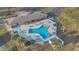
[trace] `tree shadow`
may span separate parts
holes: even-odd
[[[47,13],[48,17],[50,17],[54,16],[55,17],[56,16],[55,13],[51,12],[49,12]]]
[[[9,40],[10,42],[11,37],[9,33],[10,32],[6,32],[6,33],[0,36],[0,46],[1,46],[5,45]]]
[[[64,41],[64,45],[66,45],[73,42],[74,43],[75,43],[79,42],[79,35],[74,35],[78,32],[74,30],[66,33],[67,34],[63,34],[61,30],[61,24],[57,23],[57,34],[59,38],[62,38],[60,39]]]
[[[79,42],[79,35],[76,35],[75,38],[74,43],[75,43]]]
[[[73,35],[77,33],[76,32],[73,34],[69,34],[69,33],[65,35],[61,35],[60,38],[64,41],[64,45],[68,44],[74,42],[72,43],[76,43],[79,42],[79,35]]]

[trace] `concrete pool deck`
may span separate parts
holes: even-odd
[[[45,43],[43,42],[48,41],[52,38],[56,37],[57,36],[56,29],[57,31],[57,26],[53,26],[56,25],[56,22],[50,20],[50,19],[47,19],[37,22],[29,24],[25,24],[21,25],[18,27],[13,28],[11,31],[16,31],[20,37],[22,37],[29,40],[30,41],[36,40],[35,41],[35,43]],[[46,28],[48,29],[45,29]],[[31,31],[30,32],[30,30],[31,30]],[[28,38],[27,39],[27,37],[28,37]],[[62,40],[61,39],[61,41],[62,41]]]

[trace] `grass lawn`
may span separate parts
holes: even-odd
[[[0,36],[1,36],[7,32],[7,30],[6,30],[4,25],[0,25]]]
[[[56,50],[61,50],[62,48],[62,44],[59,39],[55,37],[56,38],[54,38],[51,40],[53,49]]]

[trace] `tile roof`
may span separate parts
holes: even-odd
[[[8,20],[7,18],[7,21],[12,25],[19,24],[23,24],[27,22],[34,21],[32,20],[37,20],[47,18],[47,14],[42,13],[39,11],[35,12],[31,13],[33,12],[25,12],[28,13],[23,15],[24,12],[18,12],[18,14],[23,14],[14,18],[14,20],[12,17],[12,20]],[[10,17],[10,19],[11,19],[11,18]]]

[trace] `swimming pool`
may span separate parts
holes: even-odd
[[[18,34],[20,38],[24,38],[24,39],[29,41],[33,44],[37,44],[42,45],[48,42],[50,41],[48,40],[51,40],[55,37],[57,37],[56,33],[57,35],[56,31],[57,25],[55,21],[53,21],[55,20],[51,18],[51,19],[44,20],[37,23],[37,22],[33,24],[30,24],[26,25],[28,24],[24,25],[25,27],[20,26],[22,25],[17,26],[14,28],[12,28],[12,32],[17,33]],[[60,38],[60,40],[61,40],[61,39]]]
[[[47,30],[48,30],[48,27],[46,25],[42,25],[38,28],[33,28],[35,29],[31,28],[29,29],[29,33],[35,33],[39,34],[45,39],[49,37],[50,35]]]

